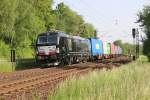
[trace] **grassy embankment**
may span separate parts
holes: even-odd
[[[12,64],[6,60],[2,59],[0,59],[0,72],[11,72],[12,70]]]
[[[130,63],[131,64],[124,65],[119,68],[116,68],[112,70],[108,71],[107,71],[104,69],[100,71],[91,72],[91,73],[85,76],[83,76],[78,79],[77,79],[73,77],[70,78],[60,85],[60,86],[56,92],[52,97],[49,97],[50,100],[149,100],[150,98],[150,63],[148,63],[144,60],[148,60],[146,58],[142,57],[138,60],[138,61]]]
[[[29,58],[25,59],[21,59],[16,61],[17,62],[13,64],[9,61],[11,60],[0,59],[0,72],[10,72],[14,71],[23,70],[27,69],[36,68],[37,66],[35,62],[35,59],[33,58]]]
[[[16,62],[15,66],[16,65],[13,69],[13,71],[26,69],[33,68],[31,67],[35,66],[34,55],[34,51],[32,49],[28,48],[23,48],[25,49],[17,49],[16,52],[16,58],[17,58]],[[5,49],[1,48],[0,49],[0,72],[11,72],[12,70],[12,65],[10,61],[10,48]]]

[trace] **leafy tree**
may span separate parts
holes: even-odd
[[[141,28],[142,26],[145,30],[146,37],[143,39],[143,53],[148,56],[150,62],[150,6],[145,6],[143,10],[138,14],[139,19],[138,22],[141,23]]]
[[[118,46],[122,47],[123,43],[122,44],[122,40],[118,40],[114,41],[114,44]]]
[[[1,39],[7,43],[10,43],[11,41],[11,37],[15,34],[14,27],[15,22],[17,14],[16,16],[16,12],[15,9],[17,8],[18,0],[12,0],[14,1],[10,0],[1,0],[0,7],[0,39]]]
[[[89,37],[88,38],[96,36],[95,35],[95,30],[93,26],[94,25],[88,24],[90,23],[85,23],[83,27],[81,29],[82,34],[80,35],[83,37],[87,37],[85,38]]]
[[[134,54],[135,53],[134,50],[135,49],[133,44],[127,43],[122,43],[122,40],[117,40],[113,42],[115,43],[114,44],[121,47],[123,50],[123,54],[127,54],[126,55],[130,54]]]
[[[56,29],[61,30],[62,30],[68,33],[68,34],[81,36],[84,37],[88,37],[93,36],[94,31],[95,31],[94,27],[90,24],[89,23],[85,23],[82,17],[82,16],[79,15],[75,12],[71,10],[68,6],[64,5],[64,3],[59,3],[61,4],[57,4],[59,5],[57,6],[55,11],[57,15],[56,25]]]
[[[6,43],[7,47],[12,47],[17,49],[19,53],[17,54],[21,55],[20,51],[25,52],[22,50],[28,50],[22,48],[27,48],[32,44],[34,44],[36,39],[37,35],[43,32],[49,31],[51,29],[55,29],[63,31],[71,35],[76,35],[84,37],[91,37],[95,36],[93,34],[95,30],[92,24],[86,23],[83,19],[81,15],[79,15],[63,3],[58,4],[56,8],[57,9],[52,9],[53,1],[54,0],[1,0],[0,7],[0,42],[2,42],[3,46],[4,48]]]

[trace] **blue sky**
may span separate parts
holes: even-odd
[[[132,35],[131,31],[133,27],[138,27],[138,24],[135,23],[137,19],[137,13],[142,9],[144,5],[150,4],[150,1],[148,0],[53,0],[55,1],[55,5],[61,2],[63,2],[67,5],[72,9],[77,12],[78,12],[78,14],[82,15],[85,21],[90,23],[94,25],[94,26],[98,31],[98,35],[99,33],[100,37],[108,41],[112,42],[112,41],[120,39],[124,41],[124,42],[128,42],[132,43]],[[141,32],[140,32],[141,34],[143,33]]]

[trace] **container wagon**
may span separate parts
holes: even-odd
[[[115,57],[115,47],[114,43],[110,43],[111,54],[111,58]]]
[[[91,48],[91,55],[93,60],[102,59],[103,57],[104,52],[103,51],[103,44],[102,40],[93,38],[88,39],[90,40]]]
[[[109,58],[110,58],[111,51],[109,50],[111,50],[110,47],[110,43],[106,42],[103,41],[103,46],[104,54],[104,58],[108,59]]]

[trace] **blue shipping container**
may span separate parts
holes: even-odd
[[[90,38],[91,46],[91,53],[93,56],[102,55],[103,53],[103,44],[102,40],[98,39]]]

